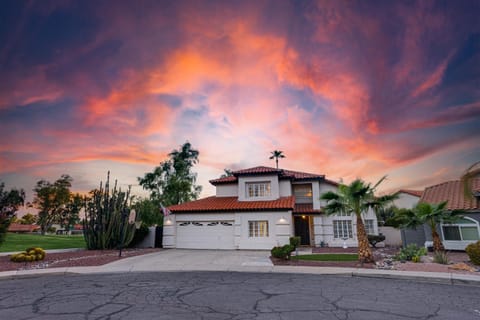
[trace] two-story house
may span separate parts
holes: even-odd
[[[338,184],[327,179],[322,175],[260,166],[233,172],[232,176],[209,180],[216,188],[217,195],[169,207],[172,214],[166,217],[164,222],[163,245],[167,248],[221,249],[270,249],[275,246],[287,244],[291,236],[301,236],[301,244],[311,246],[341,246],[345,243],[349,246],[357,246],[355,215],[339,215],[327,216],[322,213],[320,195],[328,190],[337,190]],[[364,216],[367,233],[377,234],[377,220],[375,214],[369,213]]]

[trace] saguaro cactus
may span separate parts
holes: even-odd
[[[85,240],[89,250],[98,249],[111,249],[115,248],[121,244],[121,234],[122,224],[124,224],[124,234],[123,245],[127,246],[133,238],[135,231],[135,224],[130,224],[122,218],[122,212],[129,209],[127,203],[129,199],[130,191],[130,187],[126,193],[117,188],[117,181],[115,181],[114,187],[110,192],[110,183],[109,185],[110,172],[108,172],[105,187],[101,182],[99,189],[91,190],[91,197],[85,200],[85,218],[83,222]]]

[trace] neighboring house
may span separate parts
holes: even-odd
[[[322,213],[321,206],[326,204],[319,200],[321,194],[330,190],[336,191],[338,184],[327,179],[322,175],[260,166],[242,170],[234,171],[232,176],[211,180],[210,183],[216,187],[217,195],[169,207],[172,214],[166,217],[164,223],[163,246],[167,248],[224,249],[270,249],[275,246],[287,244],[290,236],[300,236],[302,245],[317,246],[325,245],[334,246],[342,246],[345,242],[350,246],[357,246],[356,233],[356,220],[354,215],[343,215],[327,216]],[[368,233],[378,234],[377,219],[372,211],[365,215],[365,223]]]
[[[27,224],[11,223],[8,229],[8,232],[19,233],[29,233],[37,231],[41,228],[37,225]]]
[[[394,200],[393,205],[394,205],[398,208],[402,208],[411,209],[418,203],[424,191],[406,189],[402,189],[397,192],[396,191],[397,199]]]
[[[466,197],[464,191],[464,185],[460,180],[446,182],[425,188],[420,201],[435,204],[445,201],[447,201],[447,210],[465,210],[464,217],[454,224],[441,224],[437,232],[440,234],[444,247],[449,250],[464,250],[468,244],[478,241],[480,237],[480,177],[472,179],[472,197]],[[415,243],[429,247],[432,246],[431,230],[425,225],[414,230],[408,230],[404,240],[406,244],[411,243]]]

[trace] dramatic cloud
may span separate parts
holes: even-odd
[[[225,167],[235,169],[258,165],[274,165],[267,159],[271,150],[282,149],[287,157],[279,163],[286,168],[322,173],[335,180],[359,177],[371,181],[386,174],[390,175],[386,188],[419,187],[457,177],[471,163],[480,159],[480,41],[479,2],[471,0],[458,3],[418,2],[252,1],[233,2],[215,1],[124,1],[93,3],[77,1],[5,2],[0,11],[0,142],[0,180],[30,190],[37,179],[55,179],[63,173],[72,173],[78,190],[93,188],[109,169],[125,184],[136,184],[136,179],[165,159],[169,152],[187,140],[200,150],[199,182],[204,185],[204,196],[214,191],[207,181],[220,175]]]

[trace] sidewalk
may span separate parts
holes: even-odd
[[[204,271],[245,272],[314,274],[323,275],[334,275],[358,277],[400,279],[438,283],[480,286],[480,275],[470,275],[450,273],[402,271],[352,268],[324,267],[278,266],[274,266],[268,257],[269,251],[244,251],[188,250],[173,249],[135,257],[127,258],[101,266],[93,267],[79,267],[10,271],[0,272],[0,279],[27,277],[45,275],[52,275],[106,273],[144,272],[173,272]]]

